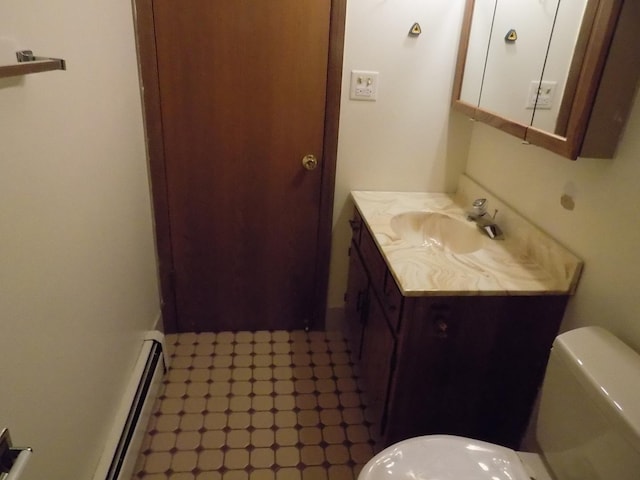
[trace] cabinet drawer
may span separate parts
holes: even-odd
[[[394,331],[398,329],[403,299],[402,295],[395,282],[392,275],[389,271],[385,262],[375,243],[375,241],[368,229],[363,227],[361,233],[360,250],[363,262],[369,273],[371,285],[391,326]]]

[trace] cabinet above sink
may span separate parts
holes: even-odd
[[[634,0],[553,0],[542,2],[530,2],[523,0],[467,0],[459,48],[452,102],[452,107],[479,121],[500,129],[531,144],[540,146],[570,159],[579,157],[612,158],[625,125],[637,87],[640,70],[636,37],[637,26],[640,21],[640,5]]]

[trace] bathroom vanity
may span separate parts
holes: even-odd
[[[361,371],[373,419],[381,428],[381,444],[387,445],[409,437],[437,433],[464,435],[517,448],[526,428],[537,392],[542,380],[552,342],[557,333],[569,296],[574,292],[582,265],[581,261],[464,176],[456,196],[441,194],[382,192],[352,192],[355,208],[353,215],[348,287],[345,298],[347,323],[359,357]],[[505,233],[504,240],[491,240],[466,219],[465,208],[478,196],[489,198],[490,208],[499,208],[497,219]]]

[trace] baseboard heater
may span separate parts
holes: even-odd
[[[143,341],[143,346],[137,362],[128,388],[123,400],[107,446],[100,461],[93,480],[131,480],[150,416],[160,387],[165,370],[162,345],[161,341],[152,339]]]

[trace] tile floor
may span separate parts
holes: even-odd
[[[364,393],[346,339],[338,332],[259,331],[167,335],[167,346],[172,362],[155,407],[132,480],[355,480],[363,465],[372,457],[375,446],[375,425],[370,424]]]

